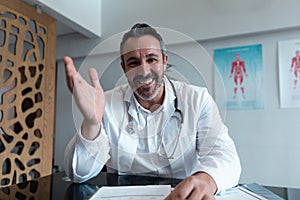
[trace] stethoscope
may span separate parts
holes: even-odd
[[[172,152],[170,155],[166,155],[166,153],[161,153],[161,148],[163,144],[163,138],[165,126],[167,122],[163,125],[163,127],[161,131],[162,133],[161,137],[161,141],[158,150],[158,155],[163,158],[166,159],[174,159],[174,154],[176,149],[178,145],[180,133],[181,133],[181,129],[183,122],[183,115],[181,111],[178,107],[178,102],[177,95],[174,84],[172,82],[169,78],[167,78],[172,88],[173,93],[175,97],[174,101],[174,105],[175,109],[174,114],[170,118],[175,117],[179,120],[180,124],[177,136],[176,137],[176,141]],[[133,122],[133,118],[128,112],[128,124],[126,129],[129,134],[133,134],[137,131],[138,131],[136,127]],[[127,109],[129,109],[129,104],[127,104]]]

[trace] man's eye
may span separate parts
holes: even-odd
[[[146,61],[148,61],[148,63],[152,63],[157,61],[158,60],[154,58],[150,58]]]
[[[127,64],[129,68],[130,67],[135,67],[139,65],[139,62],[135,61],[134,62],[130,62]]]

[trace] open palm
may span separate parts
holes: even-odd
[[[97,71],[93,68],[89,69],[89,73],[91,84],[88,83],[79,73],[76,69],[71,58],[69,57],[64,57],[65,64],[66,76],[69,90],[72,92],[76,103],[84,118],[85,122],[91,125],[100,125],[104,111],[105,105],[105,96],[102,88],[99,82]]]

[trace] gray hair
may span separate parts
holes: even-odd
[[[123,52],[122,52],[124,44],[129,38],[134,37],[139,37],[147,35],[150,35],[154,37],[159,41],[162,53],[163,58],[163,60],[166,54],[166,48],[163,40],[161,36],[154,28],[147,24],[143,23],[136,23],[129,31],[124,34],[122,40],[120,44],[120,49],[121,61],[124,62],[123,57]]]

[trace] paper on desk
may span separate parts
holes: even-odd
[[[139,199],[148,200],[161,200],[165,198],[171,191],[171,186],[169,185],[150,185],[148,186],[118,186],[114,187],[108,186],[101,187],[90,199],[91,200],[105,199],[106,200],[141,200]]]
[[[216,200],[267,200],[267,199],[248,190],[244,188],[237,186],[239,187],[232,188],[226,191],[220,195],[217,195],[215,196]]]
[[[148,200],[163,200],[171,191],[171,185],[150,185],[148,186],[118,186],[114,187],[108,186],[101,187],[90,199],[91,200],[105,199],[106,200],[141,200],[139,199]],[[267,199],[248,190],[244,188],[240,187],[236,187],[230,189],[226,191],[220,195],[216,195],[215,198],[217,200],[267,200]]]

